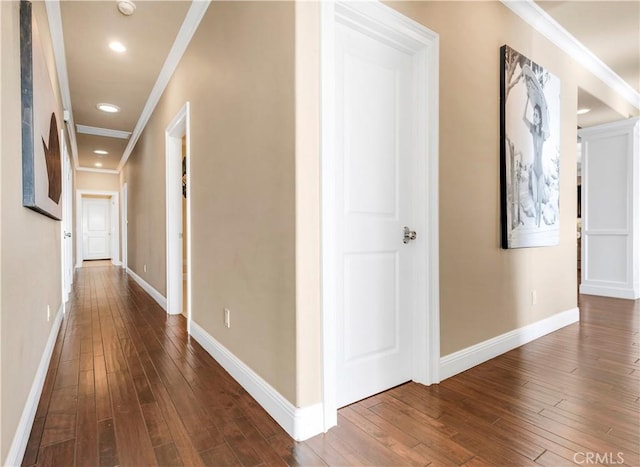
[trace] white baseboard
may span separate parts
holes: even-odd
[[[126,271],[165,311],[167,310],[167,301],[165,297],[148,283],[129,268],[127,267]]]
[[[297,441],[303,441],[323,432],[323,407],[321,403],[302,408],[295,407],[276,390],[244,363],[233,354],[195,322],[190,320],[190,334],[271,416],[289,435]]]
[[[630,287],[624,288],[620,287],[602,286],[598,286],[582,283],[580,286],[580,293],[583,294],[617,298],[634,300],[640,298],[640,291]]]
[[[537,322],[514,330],[446,356],[440,359],[440,379],[443,380],[462,372],[502,354],[561,328],[579,321],[579,308],[573,308]]]
[[[63,317],[64,304],[61,304],[54,319],[51,329],[50,334],[45,347],[28,396],[15,434],[6,459],[2,465],[9,466],[20,466],[22,462],[26,448],[35,418],[37,409],[42,392],[56,341]]]

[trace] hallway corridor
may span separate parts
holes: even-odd
[[[23,464],[60,466],[235,465],[567,465],[584,463],[588,453],[606,456],[609,463],[640,466],[639,445],[640,365],[640,302],[581,296],[582,322],[563,329],[429,388],[411,382],[342,409],[339,414],[339,427],[302,443],[295,443],[196,342],[188,338],[184,317],[167,315],[127,274],[117,267],[94,265],[78,270],[69,310],[61,327]]]

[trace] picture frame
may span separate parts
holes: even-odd
[[[560,79],[544,68],[505,44],[500,50],[500,119],[501,245],[503,249],[559,245],[560,143]]]
[[[20,42],[22,141],[22,172],[23,206],[56,220],[62,220],[62,174],[59,107],[55,96],[52,76],[48,68],[37,24],[32,9],[31,1],[22,0],[20,4]]]

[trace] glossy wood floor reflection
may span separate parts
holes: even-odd
[[[434,465],[484,466],[600,464],[640,466],[639,446],[640,364],[639,350],[640,302],[581,296],[581,321],[432,387],[409,383],[339,410],[339,426],[304,443],[295,443],[195,341],[188,339],[183,316],[170,317],[119,269],[110,266],[82,268],[76,276],[71,307],[62,324],[23,464],[60,466],[235,465]]]

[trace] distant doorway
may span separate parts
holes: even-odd
[[[174,118],[165,131],[166,159],[166,204],[167,300],[167,313],[172,314],[182,314],[190,320],[190,284],[191,258],[189,228],[191,222],[189,174],[190,170],[190,128],[189,103],[187,102]]]
[[[76,190],[76,199],[77,212],[76,219],[76,230],[78,237],[76,244],[76,267],[83,267],[83,260],[100,260],[109,259],[113,265],[120,265],[119,193],[115,191],[81,190]]]

